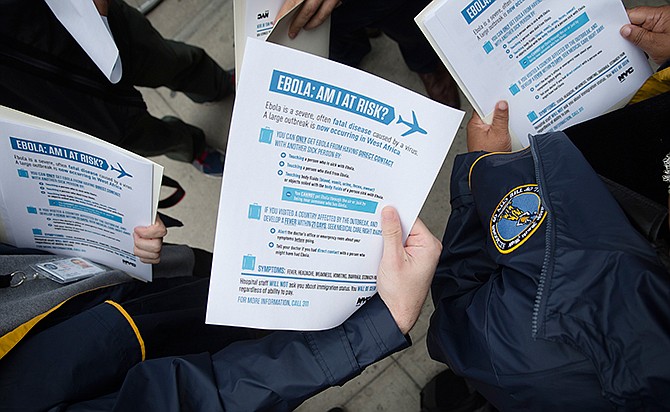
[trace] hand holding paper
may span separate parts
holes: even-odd
[[[496,104],[491,123],[485,123],[475,111],[467,126],[467,147],[469,152],[476,151],[499,152],[508,152],[512,150],[512,144],[508,126],[509,122],[509,112],[507,102],[501,101]]]
[[[140,258],[143,263],[152,264],[156,264],[160,262],[160,254],[162,249],[163,239],[167,234],[167,229],[158,215],[154,224],[146,227],[139,226],[134,229],[133,237],[135,246],[134,249],[134,255]]]
[[[662,64],[670,58],[670,6],[665,6],[661,7],[638,7],[627,11],[632,24],[624,25],[621,30],[621,35],[646,52],[653,61],[658,64]]]
[[[377,282],[378,293],[389,309],[400,330],[405,334],[412,328],[419,316],[422,307],[429,290],[442,247],[440,243],[427,228],[420,219],[416,221],[408,237],[404,247],[402,243],[402,231],[397,211],[391,207],[385,207],[381,214],[381,225],[383,234],[384,248],[382,259],[379,268]]]

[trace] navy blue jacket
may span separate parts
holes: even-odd
[[[598,176],[563,133],[532,137],[530,147],[520,152],[504,154],[471,153],[457,157],[451,180],[452,211],[443,241],[444,248],[431,291],[436,308],[432,317],[427,340],[429,352],[432,358],[446,363],[502,411],[541,411],[664,410],[670,407],[670,285],[667,274],[649,243],[635,231]]]
[[[207,352],[145,360],[146,347],[140,330],[123,306],[111,300],[79,313],[56,325],[24,338],[0,360],[0,411],[158,411],[291,411],[309,397],[333,385],[340,385],[362,372],[365,367],[409,345],[410,341],[400,331],[383,301],[376,295],[340,326],[329,330],[313,332],[278,331],[256,340],[238,341],[213,354]]]
[[[181,411],[291,411],[311,396],[334,385],[340,385],[361,373],[365,367],[407,346],[409,341],[400,331],[383,301],[376,295],[342,325],[329,330],[314,332],[280,331],[258,340],[236,342],[213,355],[203,354],[154,360],[141,363],[129,372],[119,393],[111,396],[115,411],[154,411],[158,412]],[[82,410],[100,410],[86,408]]]

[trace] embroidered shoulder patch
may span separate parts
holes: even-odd
[[[510,253],[523,244],[538,228],[546,216],[546,211],[542,204],[537,184],[530,184],[517,187],[505,195],[493,212],[490,224],[490,230],[493,241],[498,251],[504,254]]]

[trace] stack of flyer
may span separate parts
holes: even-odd
[[[134,227],[151,225],[155,219],[163,171],[162,167],[142,157],[86,134],[0,105],[0,241],[19,247],[36,248],[60,255],[82,257],[125,272],[137,278],[148,281],[153,277],[151,265],[142,263],[133,253],[134,244],[133,233]]]

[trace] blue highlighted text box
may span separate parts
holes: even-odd
[[[378,202],[357,198],[332,194],[294,188],[284,187],[282,193],[282,200],[299,203],[323,206],[333,208],[356,211],[375,214]]]
[[[122,217],[91,207],[71,202],[49,199],[49,205],[55,207],[60,207],[79,211],[84,212],[117,222],[122,224]]]

